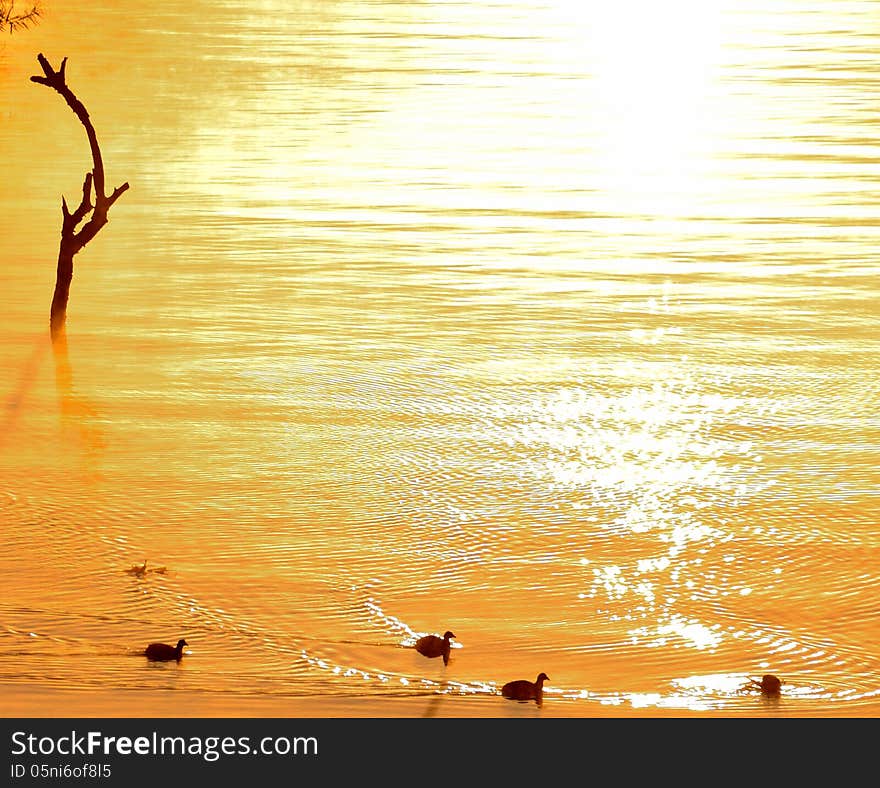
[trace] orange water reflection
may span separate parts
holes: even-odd
[[[76,25],[82,4],[54,8],[39,26],[2,44],[3,131],[0,252],[8,306],[0,314],[0,402],[5,403],[0,449],[1,680],[10,713],[131,714],[130,696],[142,714],[405,716],[861,716],[878,710],[876,324],[874,257],[880,214],[873,161],[875,48],[864,5],[817,3],[810,14],[779,0],[769,3],[674,3],[659,16],[653,4],[511,3],[498,5],[311,3],[243,9],[239,3],[88,5],[96,24]],[[79,187],[86,150],[76,121],[28,81],[37,51],[68,59],[101,134],[107,167],[133,184],[108,225],[77,261],[66,342],[49,345],[46,322],[57,248],[58,197]],[[549,673],[543,705],[508,703],[498,693],[506,679]],[[451,627],[461,637],[449,665],[414,654],[413,639]],[[152,669],[133,655],[149,641],[191,643],[183,663]],[[765,671],[786,677],[785,691],[773,705],[737,689]],[[126,571],[144,562],[165,572]]]

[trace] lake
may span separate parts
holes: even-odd
[[[876,2],[778,0],[693,2],[257,2],[46,2],[39,24],[0,39],[0,266],[4,307],[0,311],[0,686],[5,716],[673,717],[752,716],[875,717],[880,709],[880,496],[880,364],[877,249],[880,244],[879,16]],[[110,188],[130,182],[103,229],[76,257],[64,344],[49,341],[48,323],[64,195],[75,206],[91,159],[83,128],[58,94],[32,82],[39,52],[59,65],[97,128]],[[502,683],[547,672],[543,705],[502,699]],[[414,651],[415,637],[455,632],[449,665]],[[188,641],[181,663],[148,663],[146,643]],[[768,672],[783,678],[781,698],[766,698],[742,686]]]

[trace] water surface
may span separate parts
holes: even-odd
[[[0,43],[0,254],[4,308],[0,311],[0,682],[9,715],[232,716],[876,716],[880,704],[878,521],[877,247],[880,240],[880,171],[876,119],[880,17],[874,2],[539,3],[265,2],[127,3],[124,11],[102,1],[47,5],[41,23]],[[47,329],[63,194],[75,200],[90,158],[82,128],[57,94],[30,82],[38,52],[68,61],[67,76],[98,128],[110,186],[130,182],[100,234],[77,256],[65,347],[51,347]],[[449,629],[459,637],[448,668],[409,649],[417,635]],[[500,699],[501,683],[550,675],[541,708]],[[181,664],[150,665],[138,654],[147,642],[190,642]],[[737,690],[767,671],[786,680],[778,701]],[[165,572],[127,573],[143,560]]]

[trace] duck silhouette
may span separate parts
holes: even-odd
[[[750,679],[750,686],[760,690],[762,695],[769,697],[779,697],[781,693],[782,680],[772,674],[764,674],[760,681]]]
[[[183,655],[183,647],[189,644],[185,639],[180,639],[175,647],[164,643],[150,643],[143,652],[149,661],[169,661],[174,660],[179,662]]]
[[[139,577],[144,577],[149,573],[165,575],[168,571],[166,566],[150,567],[151,568],[146,567],[148,562],[145,558],[142,565],[135,564],[125,571],[129,574]]]
[[[442,656],[444,665],[448,664],[450,652],[450,639],[457,636],[447,629],[442,638],[435,635],[427,635],[418,639],[414,645],[415,649],[421,654],[426,657],[433,658]]]
[[[147,570],[147,559],[144,559],[143,565],[132,565],[130,569],[126,570],[127,573],[140,577],[142,577],[146,574]]]
[[[535,682],[524,680],[514,680],[503,685],[501,691],[502,695],[506,698],[521,701],[536,700],[539,705],[542,701],[543,691],[543,682],[550,679],[545,672],[541,672],[537,677]]]

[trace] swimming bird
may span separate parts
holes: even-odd
[[[450,638],[456,638],[455,634],[447,630],[444,634],[442,638],[435,635],[427,635],[422,637],[417,640],[414,647],[421,654],[430,658],[443,657],[444,665],[448,664],[450,652]]]
[[[147,559],[144,559],[143,565],[133,565],[130,569],[126,570],[127,573],[142,577],[144,576],[147,570]]]
[[[503,696],[510,699],[525,701],[533,699],[540,703],[542,699],[543,691],[543,682],[550,679],[546,674],[541,672],[534,683],[527,680],[516,680],[504,684],[501,691]]]
[[[778,697],[781,693],[781,685],[783,682],[776,676],[772,674],[764,674],[759,682],[750,678],[751,685],[755,688],[759,688],[762,694],[769,697]]]
[[[183,647],[189,644],[185,639],[180,639],[175,647],[169,645],[164,643],[151,643],[145,649],[144,654],[149,660],[156,661],[168,661],[173,660],[180,661],[183,655]]]

